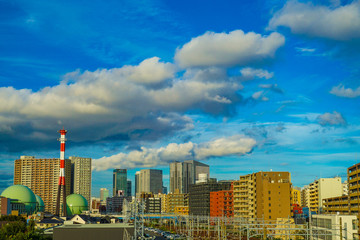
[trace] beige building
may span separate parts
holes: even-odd
[[[249,174],[244,176],[240,176],[239,180],[233,182],[234,206],[234,217],[242,217],[252,219],[276,220],[278,218],[286,218],[290,216],[291,183],[290,172],[259,172],[257,173]]]
[[[188,211],[189,203],[189,195],[187,194],[179,193],[179,191],[180,190],[176,189],[175,193],[170,193],[165,196],[165,201],[166,201],[165,205],[166,207],[165,211],[168,213],[174,213],[176,207],[187,207],[187,211]]]
[[[89,206],[91,205],[91,190],[92,162],[91,158],[88,158],[76,157],[73,156],[68,158],[71,160],[72,168],[72,176],[71,193],[74,193],[82,195],[88,202]]]
[[[347,194],[342,196],[330,198],[327,198],[323,200],[323,205],[324,213],[329,214],[336,214],[338,213],[343,214],[347,214],[349,213],[348,202],[348,198]]]
[[[143,193],[151,193],[155,194],[162,193],[163,191],[162,170],[150,169],[144,169],[137,173],[136,174],[135,184],[136,186],[136,196],[138,197]]]
[[[305,206],[310,208],[312,210],[310,211],[314,211],[317,213],[321,212],[323,207],[323,200],[327,198],[337,197],[342,196],[343,190],[343,186],[341,182],[341,178],[339,177],[336,177],[332,178],[321,178],[315,181],[308,185],[307,192],[308,190],[309,202]]]
[[[24,185],[30,188],[35,194],[40,196],[43,200],[45,205],[45,211],[55,214],[57,197],[59,176],[60,166],[60,161],[58,158],[48,159],[38,159],[32,156],[21,156],[20,159],[15,160],[14,175],[14,184],[19,184]],[[71,190],[71,161],[67,159],[65,161],[65,174],[66,194],[69,195]],[[62,200],[62,196],[60,199]]]

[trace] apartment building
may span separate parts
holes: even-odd
[[[290,216],[291,183],[290,172],[258,172],[256,173],[240,176],[239,180],[233,183],[234,207],[234,217],[242,217],[252,219],[276,220],[278,218],[285,218]]]
[[[14,185],[19,184],[24,185],[30,188],[35,194],[40,196],[43,200],[45,205],[45,211],[50,213],[55,214],[56,208],[56,202],[57,198],[58,186],[60,167],[60,161],[58,158],[46,159],[41,158],[39,159],[32,156],[21,156],[20,159],[15,160],[14,173]],[[65,159],[65,175],[66,195],[69,195],[71,191],[71,162],[69,159]],[[60,197],[61,201],[64,198]]]
[[[166,207],[165,212],[170,213],[174,213],[176,207],[188,207],[189,205],[189,194],[181,193],[180,193],[178,189],[174,192],[176,193],[170,193],[166,195],[165,196],[165,205]]]
[[[348,168],[347,172],[348,184],[348,193],[349,213],[352,214],[359,214],[360,212],[360,163],[358,163]]]
[[[338,213],[343,214],[347,214],[349,213],[348,200],[348,195],[344,195],[342,196],[330,198],[327,198],[323,200],[323,207],[324,213],[329,214],[336,214]]]
[[[233,202],[233,192],[232,187],[230,190],[226,190],[213,192],[210,192],[210,217],[233,217],[234,215]]]
[[[306,187],[306,191],[308,191],[308,200],[309,200],[305,206],[310,208],[310,210],[320,214],[323,210],[323,200],[327,198],[337,197],[342,196],[343,190],[343,186],[341,182],[341,178],[339,177],[335,177],[333,178],[321,178],[309,184],[307,188]]]

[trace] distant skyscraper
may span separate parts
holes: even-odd
[[[126,196],[132,196],[132,184],[131,180],[127,179],[127,191]]]
[[[55,214],[56,208],[57,193],[59,177],[60,167],[60,162],[58,158],[48,159],[38,159],[32,156],[21,156],[20,159],[15,160],[14,177],[14,184],[19,184],[24,185],[30,188],[35,194],[40,196],[43,200],[45,205],[45,211]],[[71,161],[65,158],[65,175],[67,176],[65,180],[65,184],[70,187],[66,187],[66,195],[70,195],[71,177]],[[62,197],[59,199],[63,199]]]
[[[181,162],[176,162],[170,163],[170,193],[174,193],[176,189],[179,189],[180,194],[181,193],[188,193],[190,184],[195,184],[196,182],[199,178],[199,174],[205,174],[210,175],[209,169],[209,165],[204,164],[200,162],[192,160]]]
[[[140,184],[139,186],[140,182],[140,171],[137,171],[135,175],[135,196],[140,193],[139,188],[140,190]]]
[[[91,158],[87,158],[77,157],[71,156],[73,157],[69,157],[71,161],[72,167],[71,171],[72,169],[71,177],[72,175],[71,193],[74,193],[82,195],[88,202],[89,206],[90,205],[91,195],[91,184],[92,162]]]
[[[113,172],[113,196],[117,196],[119,192],[121,190],[126,197],[127,189],[127,169],[114,169]]]
[[[150,192],[155,194],[160,193],[162,193],[163,189],[162,174],[162,170],[148,169],[144,170],[141,170],[139,174],[138,181],[139,185],[138,186],[138,194],[143,192],[146,193],[150,193]]]
[[[106,204],[106,200],[109,196],[109,190],[106,188],[100,188],[100,203],[101,205],[105,205]]]

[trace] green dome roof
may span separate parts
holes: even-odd
[[[37,203],[37,211],[39,212],[43,212],[45,208],[44,202],[41,197],[35,194],[36,199]]]
[[[84,211],[87,211],[88,209],[88,203],[87,201],[82,195],[78,194],[70,194],[72,195],[68,195],[66,199],[67,207],[67,214],[69,215],[80,214]]]
[[[14,185],[5,189],[1,194],[1,196],[12,199],[17,199],[17,200],[25,205],[25,209],[28,214],[32,214],[36,209],[36,205],[37,203],[35,195],[32,191],[31,189],[26,186],[22,185]]]

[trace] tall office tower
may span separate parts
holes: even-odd
[[[140,194],[139,188],[140,186],[140,171],[137,171],[135,174],[135,195],[136,197],[139,193]]]
[[[305,194],[308,194],[307,204],[309,204],[305,206],[308,207],[313,211],[317,213],[322,213],[323,201],[325,198],[329,198],[342,196],[343,190],[343,188],[340,177],[335,177],[333,178],[321,178],[309,184],[308,187],[305,187],[306,191]]]
[[[290,172],[258,172],[242,176],[241,175],[239,181],[234,181],[233,185],[234,207],[234,217],[247,218],[254,220],[254,219],[275,220],[278,218],[287,218],[290,214],[291,184]]]
[[[152,194],[162,193],[163,184],[162,177],[162,170],[148,169],[144,169],[146,170],[141,170],[139,176],[139,187],[138,191],[137,196],[142,193],[154,193]]]
[[[176,162],[170,163],[170,193],[174,193],[176,189],[179,189],[180,194],[181,193],[188,193],[190,184],[195,184],[198,179],[199,181],[199,175],[202,174],[207,174],[208,177],[210,174],[209,170],[209,166],[200,162],[192,160],[188,161],[180,162]]]
[[[91,190],[92,162],[91,158],[88,158],[76,157],[73,156],[68,158],[71,160],[72,167],[71,178],[72,176],[71,189],[71,193],[74,193],[82,195],[88,202],[89,206],[90,205],[91,195]]]
[[[127,179],[127,191],[126,196],[132,196],[132,184],[131,180]]]
[[[106,200],[109,196],[109,190],[106,188],[100,188],[100,204],[102,205],[106,205]]]
[[[14,179],[14,184],[19,184],[24,185],[30,188],[35,194],[40,196],[43,200],[45,205],[45,211],[54,214],[56,213],[56,204],[57,196],[58,184],[60,169],[59,158],[47,159],[38,159],[32,156],[21,156],[20,159],[15,160]],[[65,164],[64,168],[66,177],[65,182],[67,186],[71,185],[71,161],[65,158]],[[66,188],[66,195],[70,195],[70,187]]]
[[[122,195],[126,196],[127,192],[127,169],[114,169],[113,172],[113,196],[117,196],[122,194]]]

